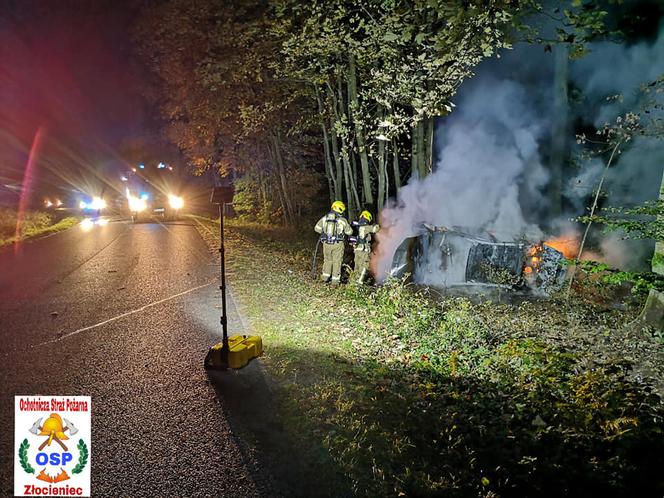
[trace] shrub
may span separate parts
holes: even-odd
[[[19,236],[29,236],[51,225],[52,221],[52,216],[48,213],[36,211],[26,211],[23,217],[19,232]],[[0,239],[7,239],[16,235],[17,219],[17,212],[12,209],[4,208],[0,210]]]

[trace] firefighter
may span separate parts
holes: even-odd
[[[361,213],[358,221],[352,224],[358,228],[358,233],[354,251],[354,270],[358,277],[358,283],[362,284],[369,270],[369,263],[371,251],[371,245],[372,235],[378,232],[380,228],[378,224],[372,224],[372,216],[370,212],[365,210]]]
[[[340,283],[341,271],[345,247],[345,240],[347,236],[352,235],[353,231],[349,223],[343,215],[346,209],[345,204],[341,201],[336,201],[332,204],[330,212],[321,218],[315,226],[314,230],[321,235],[321,240],[323,243],[323,266],[321,279],[324,283],[330,280],[333,285],[337,285]]]

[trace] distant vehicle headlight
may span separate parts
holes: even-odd
[[[94,197],[89,205],[90,208],[94,210],[100,210],[106,208],[106,201],[103,199],[99,197]]]
[[[141,212],[147,209],[147,204],[146,200],[142,198],[136,197],[128,193],[127,198],[130,211],[135,212]]]
[[[171,208],[177,210],[181,209],[184,205],[184,199],[181,197],[174,195],[169,195],[169,203]]]

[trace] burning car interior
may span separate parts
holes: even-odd
[[[397,249],[392,261],[390,276],[396,278],[407,278],[413,283],[433,288],[446,294],[469,295],[481,295],[498,298],[507,294],[537,297],[545,297],[562,287],[567,269],[562,252],[539,241],[499,241],[489,233],[474,233],[470,230],[457,227],[439,227],[423,224],[418,235],[404,240]]]

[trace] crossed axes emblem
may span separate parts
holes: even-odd
[[[57,414],[53,413],[46,420],[42,426],[43,417],[35,422],[29,431],[33,434],[41,436],[47,436],[47,438],[39,447],[39,451],[43,450],[47,445],[49,446],[54,439],[65,451],[68,451],[67,446],[61,441],[69,439],[65,432],[69,431],[70,436],[76,434],[78,430],[71,421],[65,418],[63,419],[67,426],[63,426],[61,417]]]

